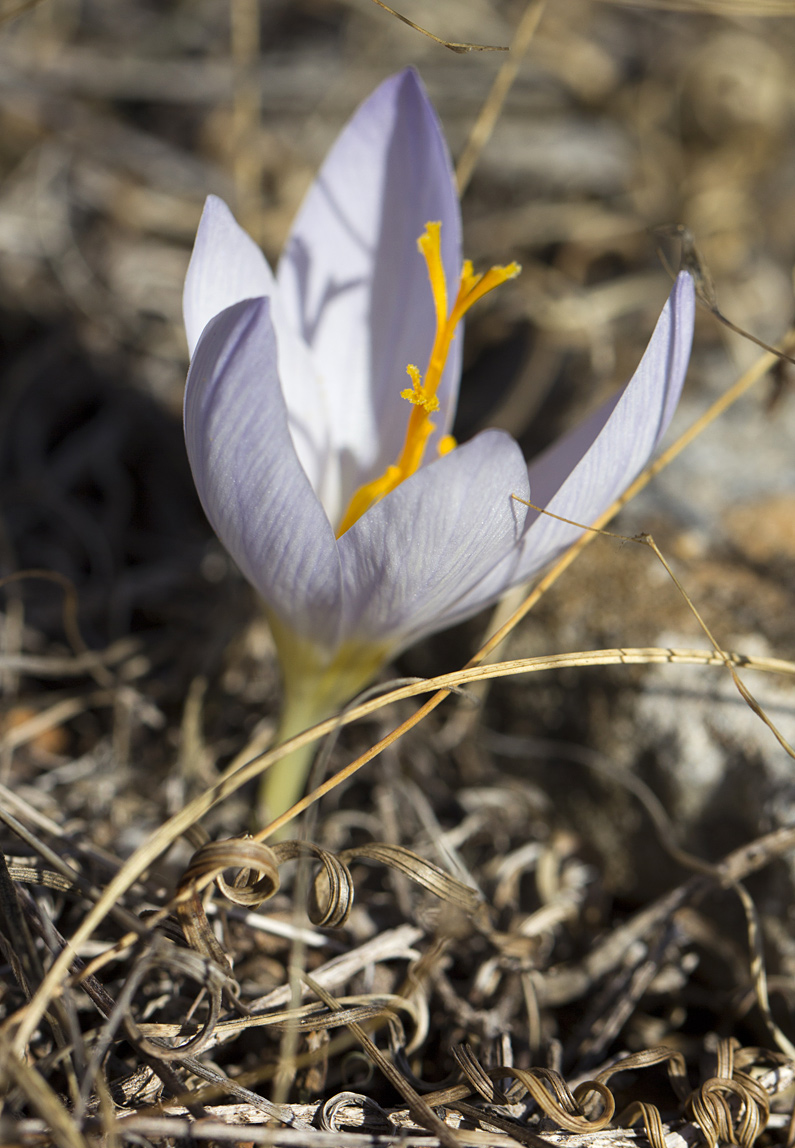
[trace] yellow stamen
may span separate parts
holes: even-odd
[[[425,259],[428,270],[436,314],[437,332],[446,321],[447,317],[447,302],[446,279],[441,254],[441,242],[440,238],[441,222],[426,223],[426,230],[417,240],[418,249]]]
[[[436,394],[459,322],[472,305],[495,287],[520,273],[521,267],[515,262],[503,267],[495,266],[483,274],[475,274],[470,260],[464,261],[457,294],[452,309],[448,312],[447,286],[441,252],[440,222],[428,222],[424,233],[418,240],[418,247],[426,262],[436,315],[436,332],[424,380],[415,365],[406,367],[413,386],[400,392],[412,405],[403,446],[398,459],[378,478],[360,487],[354,494],[339,527],[337,537],[345,533],[369,508],[417,470],[422,463],[427,442],[436,427],[429,415],[440,408]],[[456,445],[452,436],[446,435],[439,441],[439,456],[450,452]]]
[[[442,457],[451,452],[456,448],[457,442],[454,436],[448,433],[440,438],[437,449],[439,457]]]
[[[439,399],[434,395],[429,395],[426,389],[423,385],[419,371],[416,366],[409,364],[406,369],[412,381],[413,386],[402,391],[400,396],[413,404],[422,407],[427,413],[431,413],[439,409]]]

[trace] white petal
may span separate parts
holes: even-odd
[[[625,388],[600,408],[590,419],[560,440],[529,467],[530,501],[576,522],[590,525],[631,482],[652,455],[674,412],[687,370],[694,320],[694,294],[691,276],[684,274],[679,277],[663,311],[639,367]],[[449,624],[460,621],[493,602],[511,586],[528,579],[556,557],[581,534],[581,530],[529,510],[524,536],[516,550],[503,558],[458,603]]]
[[[692,340],[695,306],[693,279],[684,272],[678,278],[636,372],[625,388],[572,433],[562,439],[529,467],[531,501],[556,514],[589,525],[603,513],[641,471],[656,448],[674,412],[685,380]],[[530,511],[518,578],[525,578],[540,569],[578,537],[580,529]]]
[[[441,220],[443,258],[451,292],[455,292],[461,267],[459,210],[449,154],[437,118],[413,69],[387,79],[358,110],[334,145],[300,211],[278,270],[278,280],[293,324],[313,350],[326,387],[333,445],[343,456],[343,503],[361,483],[379,474],[398,457],[410,409],[399,394],[408,384],[405,367],[410,363],[425,371],[435,332],[434,308],[425,263],[416,246],[427,222]],[[438,435],[447,431],[452,420],[460,370],[461,336],[459,331],[439,393]],[[428,457],[434,457],[435,441],[430,441]]]
[[[488,431],[412,476],[357,521],[339,541],[346,598],[345,635],[376,642],[385,639],[399,649],[422,635],[447,626],[459,600],[508,554],[515,552],[524,524],[527,509],[510,496],[528,497],[526,466],[516,442],[500,431]]]
[[[274,276],[261,250],[237,223],[226,204],[216,196],[208,196],[196,236],[183,291],[183,312],[190,353],[192,354],[202,332],[211,319],[229,306],[245,299],[273,295],[275,290]]]
[[[273,273],[260,249],[237,223],[227,205],[219,197],[209,196],[199,226],[186,278],[183,299],[184,320],[191,355],[203,330],[212,318],[228,307],[245,299],[266,297],[271,300],[270,315],[277,336],[279,373],[290,418],[290,427],[300,459],[315,490],[324,501],[338,502],[338,480],[330,457],[327,420],[323,395],[312,357],[286,316]]]
[[[247,300],[223,311],[205,327],[191,362],[185,398],[185,436],[189,458],[199,496],[214,530],[269,607],[292,631],[330,649],[336,645],[342,612],[341,575],[336,543],[330,523],[298,459],[288,427],[287,414],[278,375],[275,339],[267,300]]]

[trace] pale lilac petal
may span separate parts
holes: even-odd
[[[532,501],[553,513],[588,525],[607,509],[644,467],[656,448],[676,408],[686,374],[692,341],[695,308],[694,287],[690,274],[682,273],[678,278],[636,372],[626,387],[576,430],[558,442],[528,468]],[[531,511],[522,545],[522,558],[517,576],[524,579],[540,569],[578,537],[581,530]]]
[[[528,497],[526,466],[517,444],[503,432],[489,430],[413,475],[359,519],[339,541],[346,598],[345,635],[368,641],[388,636],[394,648],[402,648],[418,637],[448,625],[448,616],[455,612],[457,603],[498,561],[515,550],[524,526],[526,508],[510,496]]]
[[[186,277],[183,295],[183,313],[189,349],[192,355],[201,333],[212,318],[226,308],[245,299],[274,295],[275,279],[266,259],[257,245],[237,223],[226,204],[216,196],[208,196],[204,207]]]
[[[331,512],[336,512],[339,499],[338,469],[332,464],[324,396],[310,352],[287,319],[273,274],[261,250],[237,223],[227,205],[218,197],[208,196],[200,223],[186,278],[183,299],[184,320],[191,355],[204,328],[214,316],[233,304],[249,298],[266,297],[271,299],[270,313],[278,343],[278,366],[288,410],[291,430],[299,457],[316,492]]]
[[[556,443],[529,467],[530,501],[564,517],[586,524],[592,523],[632,481],[652,455],[675,410],[687,370],[694,323],[694,292],[691,276],[681,274],[662,313],[646,351],[631,381],[582,425]],[[581,535],[581,530],[529,510],[524,535],[517,549],[503,558],[460,600],[447,625],[461,620],[497,600],[504,591],[539,571]]]
[[[299,213],[278,269],[278,280],[291,321],[311,347],[327,388],[333,447],[342,454],[344,503],[362,482],[382,472],[398,456],[409,412],[399,393],[407,386],[406,367],[410,362],[425,371],[435,332],[434,310],[425,264],[415,245],[427,222],[441,220],[443,257],[451,293],[456,292],[461,266],[460,215],[449,153],[435,113],[415,72],[411,68],[385,81],[357,111],[332,148]],[[439,393],[438,435],[450,429],[460,372],[461,335],[459,331]],[[435,457],[435,439],[430,440],[428,458]]]
[[[299,461],[291,438],[277,367],[276,343],[267,299],[240,302],[220,313],[205,329],[196,348],[188,375],[184,415],[186,446],[196,486],[209,521],[249,581],[257,588],[270,610],[299,635],[331,648],[336,644],[342,613],[341,573],[335,538],[327,517]]]
[[[445,618],[442,624],[445,628],[456,624],[470,618],[484,608],[494,605],[508,589],[520,582],[526,580],[527,576],[519,573],[523,554],[519,544],[495,563],[478,583],[473,586],[458,600]],[[528,498],[528,495],[522,495],[517,491],[520,497]]]

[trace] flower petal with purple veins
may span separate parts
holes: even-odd
[[[528,466],[532,502],[553,513],[588,525],[603,513],[639,473],[654,452],[676,409],[688,366],[695,316],[695,296],[692,276],[681,272],[660,316],[646,350],[631,380],[618,395],[607,402],[590,418]],[[552,518],[531,512],[524,538],[518,576],[523,579],[538,571],[578,537],[580,530]]]
[[[313,352],[327,392],[332,447],[341,459],[343,505],[360,485],[382,472],[399,451],[405,427],[406,405],[399,393],[408,383],[406,367],[410,362],[424,372],[436,330],[425,265],[417,253],[417,241],[428,221],[442,221],[443,258],[449,283],[457,283],[461,265],[460,212],[449,153],[437,118],[417,74],[409,68],[385,81],[363,104],[339,136],[301,207],[276,274],[290,318]],[[432,458],[438,437],[450,430],[460,375],[461,336],[460,332],[438,393],[440,404],[436,434],[428,447]]]
[[[684,273],[679,276],[660,317],[646,351],[632,379],[586,421],[556,443],[529,466],[530,502],[587,527],[605,511],[644,467],[671,420],[683,386],[689,358],[695,311],[693,279]],[[452,610],[449,624],[464,619],[498,598],[509,588],[533,576],[576,540],[582,530],[529,509],[523,537],[514,552],[504,557]]]
[[[213,317],[228,307],[245,299],[272,296],[275,290],[275,278],[261,250],[236,221],[226,204],[216,196],[209,196],[204,207],[186,277],[183,295],[183,313],[190,354],[194,351],[202,332]]]
[[[187,450],[196,486],[209,521],[228,550],[274,614],[297,634],[333,648],[338,641],[342,614],[341,569],[332,527],[300,463],[288,427],[287,412],[278,375],[276,346],[268,299],[239,302],[216,316],[202,333],[191,363],[186,390],[184,421]]]
[[[511,495],[528,498],[527,468],[517,444],[503,431],[486,431],[430,466],[422,468],[358,520],[339,541],[346,606],[345,632],[360,641],[376,641],[389,634],[395,647],[403,648],[422,634],[446,626],[445,616],[456,608],[456,603],[504,557],[515,551],[524,529],[526,507]]]
[[[271,300],[270,315],[277,337],[279,371],[290,420],[290,427],[299,457],[314,488],[321,498],[335,506],[339,496],[335,468],[331,467],[325,395],[310,352],[289,322],[272,272],[262,252],[236,221],[226,204],[216,196],[209,196],[204,208],[187,274],[183,296],[183,307],[186,330],[191,356],[203,329],[222,310],[246,299],[266,297]]]

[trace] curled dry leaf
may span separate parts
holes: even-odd
[[[203,845],[193,856],[180,882],[179,894],[191,887],[198,893],[214,880],[224,895],[235,904],[255,907],[274,895],[279,887],[278,862],[271,848],[261,844],[248,837],[238,837]],[[223,872],[229,869],[239,870],[232,887],[223,879]]]
[[[125,1011],[123,1022],[126,1033],[142,1052],[161,1061],[183,1061],[200,1053],[211,1040],[220,1015],[222,994],[229,981],[228,974],[215,962],[190,949],[175,946],[162,937],[157,937],[155,941],[139,959],[132,979],[139,985],[149,973],[157,969],[170,971],[174,977],[190,979],[200,985],[206,992],[209,1002],[206,1019],[197,1032],[180,1044],[174,1045],[157,1038],[151,1039],[143,1035],[129,1009]]]
[[[246,836],[203,845],[193,856],[179,884],[177,899],[183,926],[192,944],[205,930],[199,923],[204,915],[197,893],[214,880],[225,897],[237,905],[256,907],[273,896],[280,887],[279,866],[291,860],[319,861],[321,869],[310,886],[308,912],[311,922],[320,927],[339,927],[345,923],[353,906],[354,886],[348,863],[354,859],[374,861],[394,868],[436,896],[467,913],[473,913],[483,904],[480,894],[410,850],[391,844],[373,843],[335,854],[309,842],[288,841],[266,846]],[[220,960],[216,942],[206,937],[198,944],[199,949]],[[222,876],[226,870],[238,870],[231,884]]]
[[[467,913],[473,913],[482,905],[482,898],[478,891],[458,880],[410,850],[396,845],[380,843],[372,843],[342,852],[339,857],[347,863],[353,860],[372,860],[393,868],[441,899]]]

